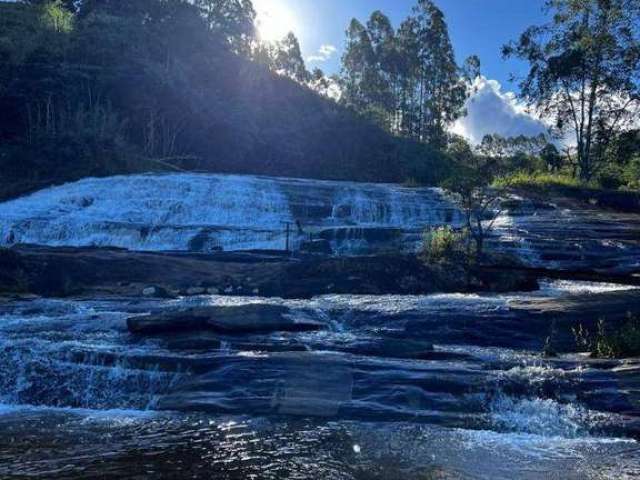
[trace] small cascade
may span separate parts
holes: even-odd
[[[186,370],[179,361],[155,356],[147,346],[128,344],[123,313],[97,310],[79,302],[71,302],[40,300],[30,304],[18,305],[13,312],[1,314],[0,337],[0,404],[27,405],[92,409],[135,409],[144,410],[152,407],[156,396],[165,392],[182,377]]]
[[[107,355],[94,352],[83,352],[65,351],[65,345],[58,345],[59,349],[53,350],[37,341],[8,344],[4,342],[0,347],[0,361],[2,365],[0,376],[0,403],[18,405],[37,405],[93,409],[123,408],[144,410],[153,406],[155,396],[166,392],[175,381],[180,377],[179,373],[162,371],[154,364],[143,366],[116,355]]]
[[[490,248],[517,256],[530,267],[563,270],[599,270],[619,274],[626,274],[636,272],[640,267],[640,215],[575,208],[569,209],[517,199],[514,206],[503,211],[493,223],[493,227],[487,244]]]

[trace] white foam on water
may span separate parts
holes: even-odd
[[[388,184],[360,184],[348,182],[326,182],[249,176],[202,174],[149,174],[86,179],[73,183],[46,189],[0,205],[0,244],[26,243],[53,246],[108,246],[147,251],[168,250],[205,250],[220,247],[227,250],[264,249],[285,249],[286,225],[290,225],[291,241],[294,245],[315,229],[332,228],[384,228],[421,229],[428,225],[438,225],[459,221],[459,214],[449,199],[438,189],[410,189]],[[301,222],[306,232],[298,234],[296,222]],[[345,242],[367,242],[361,238],[346,238]]]
[[[622,291],[636,290],[640,287],[620,284],[582,281],[556,280],[547,280],[540,282],[540,294],[547,296],[560,296],[568,294],[576,295],[581,294],[595,294]]]

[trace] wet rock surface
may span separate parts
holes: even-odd
[[[523,198],[507,201],[506,210],[498,217],[489,244],[489,248],[517,256],[528,267],[578,275],[588,273],[604,276],[631,278],[640,274],[640,208],[631,213],[592,208],[581,204],[570,203],[560,198],[557,204]]]
[[[286,306],[251,304],[247,305],[213,307],[196,307],[147,315],[128,317],[127,326],[130,332],[137,334],[149,334],[202,331],[210,331],[233,334],[246,334],[282,331],[286,332],[297,332],[319,330],[324,328],[324,324],[309,317],[305,318],[299,313],[294,317]]]
[[[135,252],[118,249],[86,248],[54,248],[31,246],[17,246],[8,250],[21,264],[23,290],[45,296],[141,295],[146,290],[150,297],[196,296],[215,293],[237,296],[275,296],[285,298],[309,298],[315,295],[328,294],[416,294],[436,292],[477,291],[522,291],[538,289],[536,275],[511,269],[497,273],[482,270],[474,271],[471,276],[472,284],[468,283],[469,277],[462,269],[445,266],[425,266],[413,255],[388,255],[353,257],[335,257],[323,255],[301,255],[293,256],[279,252],[226,252],[204,255],[169,252],[165,253]]]
[[[107,468],[115,477],[164,470],[179,478],[228,477],[229,461],[237,455],[237,477],[286,478],[285,470],[303,478],[317,478],[318,472],[342,480],[356,467],[363,478],[381,469],[392,478],[422,478],[421,453],[438,452],[441,471],[458,472],[462,467],[472,478],[479,467],[486,478],[509,478],[538,466],[548,476],[585,471],[585,464],[601,475],[603,466],[621,478],[640,469],[634,455],[640,433],[640,363],[636,360],[598,360],[573,352],[569,330],[578,322],[594,322],[604,310],[614,320],[640,308],[637,291],[613,285],[549,282],[539,292],[514,294],[438,294],[422,296],[385,296],[325,295],[306,300],[206,295],[173,299],[139,297],[17,301],[0,304],[0,404],[12,406],[0,412],[0,430],[11,433],[0,438],[0,474],[50,475],[52,471],[73,479],[102,475]],[[558,357],[545,359],[540,352],[549,334],[558,340]],[[236,427],[254,433],[235,446]],[[380,458],[406,454],[401,468]],[[499,457],[510,461],[509,471],[496,470]],[[312,462],[316,470],[307,472],[297,462]],[[615,455],[616,464],[607,463],[608,454]],[[100,469],[88,459],[99,458]],[[289,465],[287,452],[296,456]],[[481,463],[488,454],[494,461]]]

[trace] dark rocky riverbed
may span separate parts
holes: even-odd
[[[585,478],[633,478],[640,473],[639,362],[630,360],[601,361],[570,352],[551,359],[540,356],[545,337],[555,328],[560,342],[567,341],[566,329],[580,321],[591,321],[605,310],[614,316],[640,309],[637,291],[609,285],[546,281],[540,292],[516,294],[439,294],[423,296],[378,296],[326,295],[303,301],[206,295],[172,300],[129,298],[11,301],[0,306],[0,429],[0,476],[20,478],[138,478],[144,475],[165,478]],[[216,319],[220,308],[231,308],[241,329],[198,328],[179,331],[156,330],[130,333],[131,319],[188,311]],[[248,313],[262,311],[270,328],[257,328]],[[312,324],[314,328],[289,328],[291,321]]]
[[[0,206],[0,260],[0,478],[407,479],[630,479],[640,477],[640,360],[598,360],[579,352],[573,330],[579,326],[593,330],[600,318],[620,326],[629,312],[640,313],[640,220],[635,199],[622,210],[601,198],[577,200],[508,196],[499,207],[500,214],[486,243],[491,260],[468,272],[451,265],[424,266],[414,256],[425,228],[461,225],[462,217],[452,198],[441,190],[370,184],[217,175],[167,174],[92,179],[48,189]]]
[[[211,293],[238,296],[275,296],[285,298],[307,298],[324,294],[421,294],[437,292],[534,290],[538,288],[537,278],[541,273],[502,267],[496,271],[478,267],[467,274],[461,266],[426,266],[414,255],[398,254],[340,257],[321,255],[293,255],[283,252],[221,252],[209,255],[178,252],[135,252],[119,249],[89,248],[56,248],[20,245],[8,250],[0,250],[0,292],[29,293],[46,296],[143,295],[146,288],[157,287],[153,296],[173,296]]]

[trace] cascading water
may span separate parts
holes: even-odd
[[[339,182],[248,176],[199,174],[148,174],[85,180],[44,190],[0,205],[0,246],[22,243],[55,246],[107,246],[146,251],[168,250],[206,252],[217,250],[285,250],[288,236],[290,248],[296,249],[308,238],[328,240],[335,253],[344,255],[390,251],[414,251],[421,245],[424,228],[444,225],[463,226],[463,217],[452,198],[436,188],[406,188],[398,185]],[[512,197],[495,222],[488,219],[488,247],[515,255],[531,266],[564,269],[597,269],[618,274],[626,274],[640,270],[640,215],[564,208]]]
[[[140,175],[86,180],[46,190],[0,205],[0,240],[3,244],[26,243],[55,246],[108,246],[139,250],[208,250],[285,249],[287,224],[293,246],[310,236],[329,238],[337,249],[343,250],[342,239],[347,243],[354,240],[353,235],[340,232],[359,232],[360,248],[365,250],[376,243],[376,234],[384,244],[390,237],[385,231],[393,230],[396,238],[429,225],[433,226],[459,221],[459,215],[453,204],[438,189],[408,189],[399,186],[240,176],[176,174],[172,175]]]
[[[0,332],[0,404],[24,404],[94,409],[123,408],[147,409],[153,402],[155,395],[165,392],[181,375],[179,369],[173,371],[161,370],[150,354],[150,348],[143,345],[129,345],[126,340],[129,336],[124,327],[124,312],[109,312],[109,303],[87,306],[81,302],[68,302],[48,300],[21,305],[4,314]]]
[[[638,478],[640,467],[637,373],[639,366],[632,362],[601,362],[581,356],[540,357],[547,326],[536,322],[535,303],[579,295],[594,296],[625,289],[619,286],[555,281],[530,294],[394,296],[329,295],[306,300],[205,296],[170,300],[130,298],[11,301],[0,305],[0,477],[87,478],[157,477],[180,478],[321,478],[344,479],[383,478]],[[288,224],[293,247],[309,237],[329,240],[335,252],[345,254],[418,246],[423,227],[461,223],[460,213],[444,193],[436,189],[411,189],[397,186],[217,175],[140,175],[83,181],[46,190],[0,205],[0,241],[4,244],[31,243],[54,246],[116,246],[130,249],[200,251],[284,248]],[[638,263],[637,217],[627,216],[623,225],[604,217],[588,224],[588,215],[553,209],[534,210],[505,213],[498,221],[490,245],[514,253],[530,263],[551,262],[560,267],[590,263],[607,268],[618,261],[626,269]],[[229,334],[202,332],[144,338],[128,333],[127,317],[170,311],[179,307],[264,304],[286,307],[294,320],[313,319],[323,327],[318,331]]]
[[[478,324],[519,322],[509,315],[513,303],[559,298],[577,292],[596,294],[620,289],[616,286],[555,282],[532,294],[493,295],[367,296],[332,295],[303,300],[205,296],[173,300],[112,299],[108,300],[40,300],[0,305],[0,404],[0,430],[12,433],[0,437],[0,475],[57,476],[68,478],[150,475],[160,471],[191,478],[288,478],[293,471],[298,478],[369,478],[375,471],[384,478],[421,478],[425,475],[465,475],[471,478],[524,478],[534,467],[541,478],[576,473],[575,478],[597,478],[601,474],[630,479],[640,468],[633,432],[623,413],[605,411],[580,399],[590,390],[615,396],[619,404],[633,384],[619,392],[604,388],[617,374],[581,358],[542,359],[537,351],[503,347],[499,338],[477,336]],[[127,333],[126,317],[184,307],[250,304],[287,306],[293,318],[313,317],[325,326],[319,331],[294,333],[182,334],[144,338]]]

